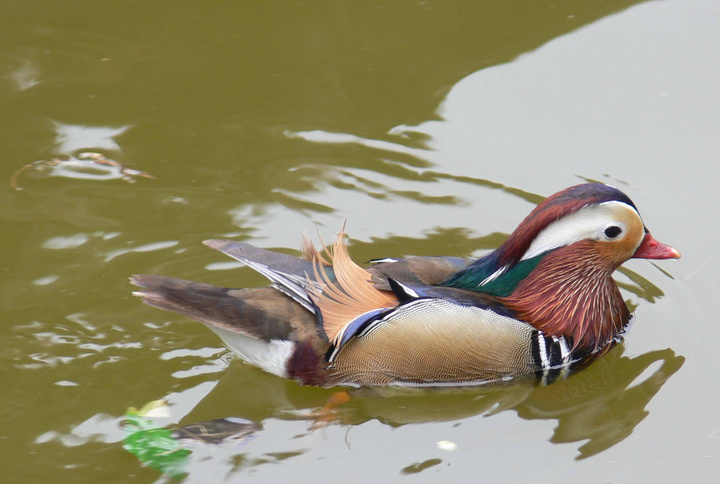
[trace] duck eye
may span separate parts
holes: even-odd
[[[621,228],[617,226],[610,226],[605,229],[604,233],[606,237],[610,239],[614,239],[618,237],[622,232]]]

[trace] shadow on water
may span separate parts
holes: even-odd
[[[351,399],[334,410],[333,417],[342,425],[357,425],[375,419],[391,426],[399,426],[412,423],[452,421],[480,415],[491,417],[499,412],[512,411],[526,420],[556,420],[557,424],[549,441],[555,443],[583,442],[578,449],[577,459],[587,458],[604,451],[628,437],[649,412],[646,408],[651,399],[684,363],[684,357],[676,355],[671,349],[653,351],[636,357],[624,357],[624,345],[618,345],[605,356],[585,369],[548,386],[536,386],[534,377],[497,387],[455,390],[432,390],[369,388],[350,390]],[[268,419],[308,419],[310,428],[318,412],[333,394],[332,390],[299,387],[295,383],[257,372],[248,372],[242,362],[233,360],[217,385],[183,420],[183,424],[230,416],[261,422]]]

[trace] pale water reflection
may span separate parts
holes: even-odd
[[[40,71],[37,63],[30,60],[25,59],[18,61],[20,65],[9,73],[8,76],[11,80],[15,82],[17,91],[23,91],[31,88],[41,83],[40,77]]]
[[[56,149],[59,154],[71,155],[80,150],[88,150],[95,149],[113,151],[118,151],[121,149],[116,139],[122,135],[132,127],[128,125],[117,127],[76,125],[63,123],[56,121],[52,121],[56,132]]]

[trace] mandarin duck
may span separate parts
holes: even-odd
[[[134,293],[151,306],[173,311],[201,322],[217,333],[231,351],[265,371],[309,385],[444,387],[507,382],[521,376],[533,375],[545,384],[569,372],[572,367],[595,360],[621,339],[632,316],[611,274],[629,258],[679,259],[679,251],[655,240],[647,230],[633,201],[617,188],[596,182],[569,187],[541,202],[499,248],[476,260],[453,257],[416,257],[375,260],[364,270],[350,259],[342,231],[330,250],[318,250],[304,238],[301,258],[257,248],[249,244],[227,240],[208,240],[203,243],[251,267],[272,282],[272,287],[231,289],[156,275],[135,275],[130,282],[143,289]]]

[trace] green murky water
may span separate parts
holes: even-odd
[[[0,399],[0,479],[4,482],[161,482],[173,480],[124,450],[121,425],[127,408],[166,398],[171,413],[157,422],[186,424],[224,417],[241,417],[263,426],[250,439],[217,448],[196,447],[181,465],[186,482],[265,482],[356,481],[499,482],[710,482],[720,468],[720,435],[717,330],[712,306],[719,285],[717,191],[720,186],[720,9],[716,3],[697,1],[635,2],[372,2],[223,2],[198,5],[174,2],[40,2],[8,2],[0,7],[0,158],[1,280],[0,369],[4,390]],[[127,278],[132,273],[156,273],[230,286],[263,285],[264,279],[200,245],[207,237],[233,237],[271,248],[298,248],[301,231],[318,229],[328,240],[347,218],[353,258],[360,261],[385,256],[448,254],[471,257],[498,245],[541,197],[588,178],[616,184],[633,198],[656,238],[679,248],[685,258],[677,262],[630,261],[616,276],[638,317],[626,343],[583,372],[549,387],[420,394],[361,392],[342,408],[340,423],[312,433],[306,418],[325,404],[331,392],[286,382],[229,358],[217,338],[202,325],[147,307],[131,296]]]

